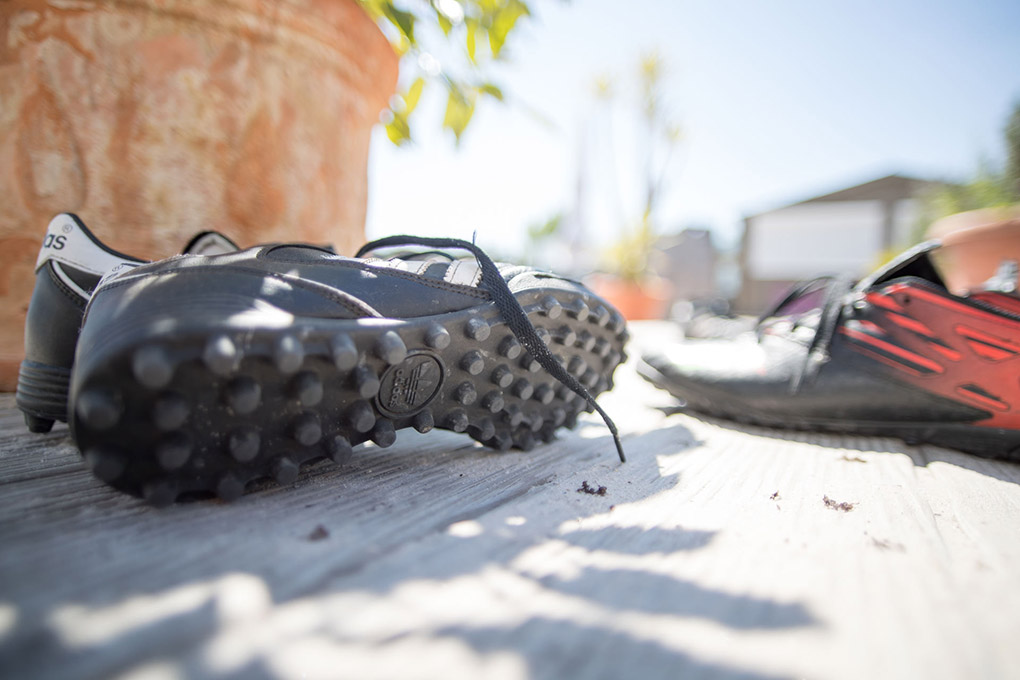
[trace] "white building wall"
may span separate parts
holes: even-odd
[[[811,203],[785,208],[751,218],[747,258],[747,265],[752,278],[769,280],[802,279],[824,274],[849,274],[862,277],[877,264],[882,245],[883,204],[879,201],[844,201]]]

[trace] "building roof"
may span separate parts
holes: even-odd
[[[893,201],[916,197],[919,193],[927,189],[945,185],[947,183],[936,181],[928,180],[896,174],[886,176],[834,192],[775,207],[749,216],[754,217],[793,206],[815,203],[842,201],[872,200]]]

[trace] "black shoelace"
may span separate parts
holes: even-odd
[[[796,393],[805,379],[812,379],[828,358],[828,351],[841,318],[846,295],[854,289],[855,280],[846,276],[822,276],[795,284],[783,298],[767,312],[760,317],[757,324],[757,333],[760,341],[765,328],[765,324],[769,319],[781,316],[781,311],[791,304],[807,295],[824,289],[824,296],[821,304],[818,308],[820,312],[814,334],[808,346],[805,358],[798,371],[793,377],[790,387],[791,392]],[[791,331],[797,329],[803,314],[794,321]]]
[[[471,242],[449,238],[434,238],[396,235],[369,242],[360,248],[354,257],[363,257],[366,253],[381,248],[408,246],[420,246],[432,248],[455,248],[469,251],[478,262],[481,270],[481,282],[513,334],[522,345],[547,373],[585,400],[602,418],[612,435],[621,463],[626,460],[619,434],[614,422],[596,401],[594,396],[561,365],[542,340],[524,310],[511,291],[496,265],[480,247]]]

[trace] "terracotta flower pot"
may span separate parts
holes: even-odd
[[[663,278],[651,277],[638,282],[607,275],[593,275],[586,280],[596,293],[614,306],[628,321],[643,320],[658,320],[666,318],[672,290],[669,282]]]
[[[1011,260],[1020,263],[1020,204],[1007,207],[977,210],[950,216],[936,222],[929,228],[928,237],[940,239],[943,247],[934,253],[942,276],[949,290],[957,295],[964,295],[980,286],[994,276],[1004,260]]]
[[[21,355],[23,320],[33,282],[33,262],[47,221],[59,211],[77,211],[101,239],[120,250],[151,259],[172,255],[198,230],[221,229],[243,245],[283,239],[330,243],[349,253],[363,240],[366,203],[366,166],[371,128],[395,86],[398,58],[373,21],[351,0],[7,0],[0,5],[0,244],[0,388],[11,389]]]

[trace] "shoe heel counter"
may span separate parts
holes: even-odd
[[[50,264],[46,264],[37,274],[25,324],[25,357],[20,366],[16,394],[16,401],[20,409],[28,415],[49,420],[66,420],[67,394],[76,343],[84,308],[84,300],[61,281]]]

